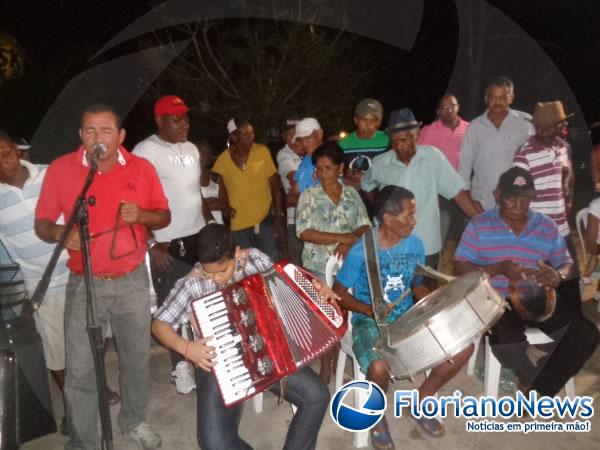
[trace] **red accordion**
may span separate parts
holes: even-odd
[[[221,290],[192,302],[192,311],[203,336],[214,336],[209,345],[215,347],[216,363],[213,369],[225,406],[232,406],[268,388],[275,382],[325,353],[339,341],[346,331],[346,322],[336,309],[320,297],[310,281],[315,278],[297,266],[280,262],[267,272],[250,276]]]

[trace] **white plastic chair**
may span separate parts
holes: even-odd
[[[585,237],[584,238],[585,229],[587,228],[588,208],[583,208],[577,212],[575,221],[579,239],[584,253],[584,263],[587,264],[587,256],[589,252],[586,248]]]
[[[346,333],[343,337],[340,343],[340,350],[338,356],[335,374],[335,393],[342,387],[345,369],[346,359],[349,355],[353,362],[352,365],[353,369],[352,378],[355,380],[365,380],[366,376],[360,371],[360,367],[352,349],[351,312],[348,315],[348,329]],[[354,432],[354,446],[358,448],[368,447],[369,431]],[[364,391],[356,392],[354,400],[355,408],[360,409],[366,401],[366,397]]]
[[[474,351],[469,359],[467,366],[467,374],[469,375],[473,375],[478,354],[481,341],[482,335],[478,335],[473,342],[474,347]]]
[[[346,361],[348,355],[353,361],[353,371],[352,378],[355,380],[365,380],[366,376],[361,371],[357,360],[352,349],[352,339],[351,312],[348,313],[348,327],[347,331],[340,342],[340,350],[338,356],[335,374],[335,392],[342,387]],[[343,260],[333,254],[328,260],[326,264],[325,273],[326,282],[329,287],[333,286],[335,279],[335,275],[342,265]],[[368,431],[354,433],[354,447],[361,448],[368,446],[369,435]],[[354,400],[356,409],[360,409],[366,401],[365,396],[363,392],[357,392]]]
[[[256,413],[262,413],[263,407],[263,392],[259,392],[261,393],[257,394],[252,398],[253,408]]]
[[[575,219],[578,236],[584,253],[584,265],[587,265],[590,252],[586,247],[585,232],[587,225],[589,209],[587,208],[582,208],[576,215],[576,219]],[[582,277],[581,280],[582,286],[594,282],[594,280],[597,284],[600,279],[600,272],[597,268],[589,277]],[[598,304],[597,309],[600,313],[600,291],[594,297]]]
[[[501,364],[495,356],[492,351],[488,336],[485,337],[485,363],[484,386],[484,395],[498,398],[498,393],[500,381]],[[553,342],[552,338],[547,335],[537,328],[527,328],[525,334],[528,342],[532,345],[536,345],[545,344]],[[566,382],[564,389],[567,397],[575,398],[575,380],[572,378]]]
[[[260,393],[255,395],[252,399],[253,407],[255,413],[262,413],[263,407],[263,396],[264,392],[260,392]],[[295,414],[297,410],[296,406],[290,403],[291,409],[292,409],[292,413]]]

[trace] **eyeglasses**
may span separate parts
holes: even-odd
[[[451,111],[457,107],[459,105],[457,104],[451,104],[449,105],[441,105],[439,108],[440,110],[445,111]]]
[[[315,171],[318,172],[322,172],[326,171],[328,172],[338,170],[336,169],[340,166],[334,165],[324,165],[322,166],[315,166]]]

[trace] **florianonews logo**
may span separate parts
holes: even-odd
[[[333,397],[330,404],[330,413],[333,421],[341,428],[348,431],[355,432],[368,430],[377,424],[384,415],[386,408],[386,396],[379,386],[372,382],[368,381],[351,381],[340,388]],[[360,399],[362,404],[355,403],[358,407],[351,406],[347,404],[348,398],[352,398],[351,392]]]

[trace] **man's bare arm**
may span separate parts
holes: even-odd
[[[362,302],[355,299],[352,295],[348,293],[347,288],[342,285],[336,281],[334,284],[333,289],[334,293],[340,297],[339,303],[342,308],[349,311],[358,312],[366,315],[373,318],[373,313],[371,305]]]
[[[123,221],[131,225],[136,224],[143,225],[152,230],[163,228],[169,225],[171,220],[171,214],[169,209],[145,209],[134,203],[123,202],[120,206],[120,215]]]

